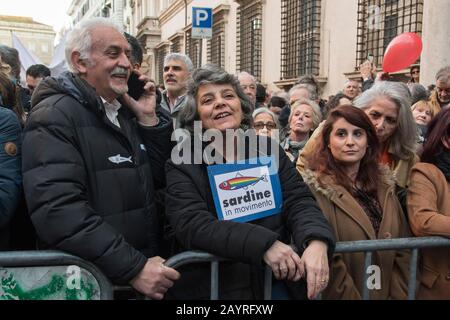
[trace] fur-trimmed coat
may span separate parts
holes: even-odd
[[[393,149],[391,146],[388,150],[388,152],[393,159],[390,169],[397,185],[402,188],[408,188],[411,170],[415,163],[419,162],[419,158],[415,155],[413,155],[408,159],[400,159],[393,154]],[[307,160],[313,153],[317,150],[320,139],[322,139],[322,131],[325,121],[323,121],[313,133],[306,144],[303,148],[299,154],[296,165],[297,170],[303,170],[308,167]]]
[[[315,196],[320,207],[334,230],[337,241],[348,241],[401,238],[410,236],[409,227],[395,193],[395,181],[387,168],[383,169],[383,176],[378,187],[378,199],[383,210],[383,216],[378,234],[377,236],[370,220],[355,198],[343,187],[335,183],[331,176],[322,176],[323,185],[320,184],[314,172],[308,169],[299,171]],[[334,254],[328,287],[322,294],[323,299],[361,299],[364,282],[364,253],[359,253]],[[409,267],[409,253],[404,251],[379,251],[372,254],[372,265],[379,266],[381,279],[380,284],[382,288],[369,290],[370,299],[382,300],[389,299],[406,299]],[[373,271],[368,271],[369,276],[374,275]],[[368,282],[372,284],[377,284],[373,281]]]

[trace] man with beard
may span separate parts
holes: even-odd
[[[114,283],[124,285],[129,284],[138,291],[154,299],[162,299],[165,293],[179,276],[178,272],[163,265],[164,260],[159,255],[160,226],[157,217],[154,199],[154,189],[165,187],[164,164],[170,155],[171,118],[158,113],[156,109],[155,85],[135,69],[145,91],[137,101],[129,96],[127,82],[131,72],[130,47],[120,28],[105,18],[95,18],[76,25],[66,40],[66,58],[71,72],[67,72],[56,78],[49,77],[43,80],[33,94],[32,102],[33,108],[24,132],[23,149],[23,176],[25,192],[30,214],[42,248],[53,248],[63,250],[96,264]]]
[[[432,94],[430,98],[434,114],[436,114],[443,108],[450,103],[450,65],[442,68],[437,72],[436,77],[436,83],[435,90]]]

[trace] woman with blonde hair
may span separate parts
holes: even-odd
[[[422,100],[412,105],[411,110],[415,121],[418,128],[418,143],[421,144],[424,142],[427,130],[427,126],[434,116],[434,111],[430,103],[426,101]]]
[[[293,163],[296,162],[300,152],[306,144],[314,131],[318,126],[322,119],[322,114],[319,105],[312,100],[304,99],[298,99],[291,107],[291,111],[288,122],[288,134],[285,140],[281,144],[286,153]]]

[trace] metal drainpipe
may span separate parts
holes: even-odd
[[[184,0],[185,6],[185,28],[187,25],[187,0]]]

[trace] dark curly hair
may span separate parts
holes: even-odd
[[[240,99],[243,116],[241,124],[241,128],[245,130],[251,127],[252,119],[252,112],[253,110],[251,102],[241,88],[239,82],[235,76],[228,73],[222,69],[212,64],[208,64],[194,71],[191,78],[188,83],[188,89],[186,99],[186,103],[184,107],[180,112],[179,117],[180,127],[186,129],[192,134],[194,131],[194,121],[200,121],[200,117],[198,112],[196,98],[197,98],[198,90],[202,85],[209,84],[227,84],[231,85]]]

